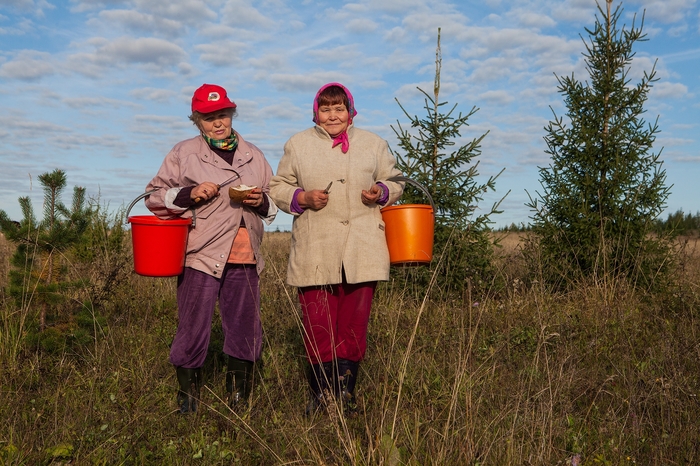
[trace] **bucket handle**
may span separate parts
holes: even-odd
[[[438,212],[437,211],[432,197],[426,187],[420,183],[409,178],[401,175],[391,177],[387,179],[387,181],[398,182],[404,182],[412,185],[417,188],[425,194],[429,201],[433,211],[434,215]]]
[[[133,200],[128,207],[125,216],[128,221],[130,211],[134,206],[137,202],[146,197],[147,197],[154,192],[160,188],[155,188],[140,195]],[[192,208],[192,228],[196,227],[196,209]]]
[[[151,190],[144,193],[140,195],[131,202],[127,209],[126,214],[126,218],[128,219],[130,211],[134,207],[137,202],[144,198],[148,196],[157,190],[157,188],[152,190]]]

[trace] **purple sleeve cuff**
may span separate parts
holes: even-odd
[[[188,208],[195,204],[195,201],[191,197],[191,191],[195,187],[191,186],[181,188],[173,202],[177,206],[183,208]]]
[[[301,188],[299,188],[294,192],[292,200],[290,204],[290,208],[291,212],[298,214],[302,214],[303,213],[305,209],[300,206],[297,200],[297,195],[304,190]]]
[[[388,202],[389,196],[389,190],[387,186],[383,183],[379,182],[375,183],[380,186],[382,190],[382,196],[378,199],[377,203],[380,205],[384,205]]]
[[[255,208],[256,213],[260,216],[265,218],[268,214],[270,203],[269,204],[269,199],[267,195],[263,193],[262,195],[263,197],[263,201],[262,203],[259,207]]]

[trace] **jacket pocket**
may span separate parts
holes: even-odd
[[[225,194],[220,193],[220,195],[215,199],[201,206],[195,207],[195,214],[196,218],[206,219],[213,213],[222,208],[225,202],[228,202],[228,193],[223,193]],[[224,194],[227,196],[224,198]]]

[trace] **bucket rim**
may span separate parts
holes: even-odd
[[[154,215],[136,215],[128,217],[127,222],[133,224],[152,225],[175,226],[183,226],[192,224],[192,218],[182,218],[163,220]]]
[[[408,208],[415,209],[427,209],[434,213],[434,210],[432,206],[428,204],[398,204],[387,207],[382,208],[381,211],[383,212],[395,210],[399,210]]]

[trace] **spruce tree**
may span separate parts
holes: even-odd
[[[649,234],[662,211],[669,193],[659,152],[652,151],[658,130],[657,120],[649,124],[643,119],[645,102],[656,78],[655,66],[635,84],[631,84],[630,71],[634,56],[633,45],[647,38],[643,31],[643,20],[638,28],[633,18],[631,27],[619,26],[622,10],[621,5],[611,12],[612,0],[608,0],[604,11],[599,4],[594,29],[586,29],[590,39],[582,39],[585,45],[584,55],[589,81],[581,82],[574,76],[558,76],[558,91],[565,98],[566,118],[558,117],[552,108],[554,119],[547,125],[545,139],[551,160],[550,166],[539,169],[542,191],[526,205],[534,211],[532,226],[539,248],[539,258],[544,278],[565,287],[585,279],[601,280],[624,278],[637,285],[648,286],[662,269],[667,250],[663,239]]]
[[[38,179],[44,191],[43,218],[40,223],[36,220],[32,203],[28,196],[19,198],[19,202],[24,218],[19,222],[13,222],[4,211],[0,209],[0,228],[9,240],[17,244],[17,248],[11,259],[13,268],[10,272],[9,295],[15,298],[17,306],[22,309],[38,308],[38,324],[42,331],[47,325],[47,309],[56,307],[65,300],[64,292],[78,284],[70,280],[66,273],[67,269],[64,252],[71,247],[79,243],[90,222],[91,211],[86,205],[85,188],[75,186],[71,208],[66,207],[61,200],[62,194],[66,186],[66,173],[58,169],[52,172],[39,175]]]
[[[469,120],[478,110],[475,106],[465,116],[460,112],[455,116],[456,104],[447,109],[447,102],[440,102],[441,42],[438,28],[435,81],[432,96],[418,88],[425,97],[424,106],[426,113],[424,117],[413,116],[395,99],[410,123],[410,131],[397,121],[397,127],[392,127],[398,139],[399,151],[392,151],[397,160],[397,166],[406,177],[423,185],[432,196],[436,209],[435,240],[433,266],[439,266],[438,270],[412,270],[411,281],[423,289],[432,274],[437,273],[439,288],[448,293],[460,293],[470,286],[476,290],[483,289],[489,286],[493,277],[493,243],[489,236],[490,215],[500,213],[497,202],[489,211],[476,213],[486,191],[495,190],[495,181],[498,175],[490,177],[483,185],[477,181],[478,171],[478,158],[481,154],[481,142],[488,133],[473,139],[465,145],[457,146],[456,141]],[[407,183],[401,203],[427,203],[424,193]]]

